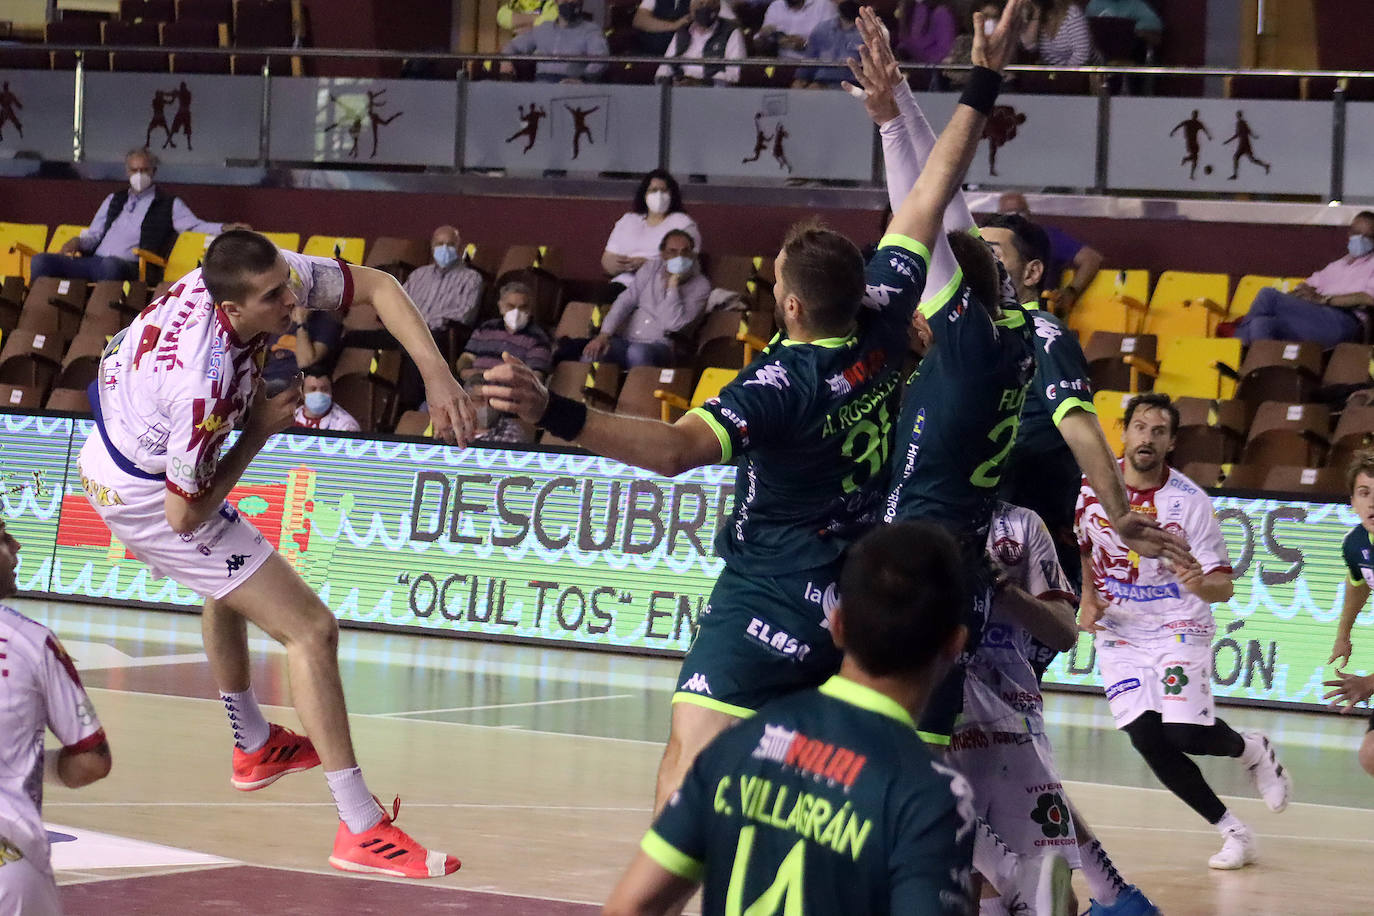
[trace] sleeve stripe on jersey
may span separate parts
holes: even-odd
[[[732,442],[728,433],[719,421],[710,412],[698,407],[690,410],[688,413],[696,416],[707,424],[719,440],[722,451],[721,463],[727,463],[732,460],[733,452]]]
[[[77,687],[84,689],[80,676],[71,657],[54,635],[50,634],[45,642],[45,646],[62,667],[66,673]]]
[[[1348,583],[1352,586],[1359,586],[1365,584],[1362,577],[1358,577],[1352,574],[1348,574]]]
[[[170,480],[165,481],[167,489],[187,500],[193,502],[199,499],[209,492],[209,486],[193,494],[185,490]]]
[[[643,837],[640,846],[643,852],[666,870],[679,877],[691,881],[700,881],[704,871],[703,864],[678,850],[651,829]]]
[[[962,268],[956,268],[955,272],[946,285],[927,299],[920,303],[919,310],[927,319],[931,318],[943,308],[958,291],[963,281]]]
[[[950,746],[952,740],[951,736],[924,731],[917,729],[917,736],[926,744],[937,747],[946,747]]]
[[[1057,427],[1069,410],[1077,408],[1083,410],[1089,414],[1096,415],[1096,411],[1094,406],[1091,401],[1085,401],[1079,398],[1071,397],[1062,402],[1052,415],[1052,422]]]
[[[1234,575],[1234,569],[1228,564],[1221,564],[1204,571],[1204,575],[1210,575],[1219,572],[1228,575]]]
[[[84,738],[72,745],[64,747],[63,750],[70,754],[75,754],[84,753],[94,749],[107,740],[103,728],[98,728],[96,732]]]
[[[896,247],[904,249],[920,258],[928,265],[931,259],[930,250],[922,243],[908,236],[896,233],[888,233],[882,237],[878,245],[879,249],[886,247]]]
[[[349,264],[341,259],[335,258],[342,272],[344,281],[344,287],[339,308],[339,312],[346,315],[350,308],[353,302],[354,286],[354,282]]]

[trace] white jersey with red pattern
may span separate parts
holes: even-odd
[[[51,729],[63,746],[77,752],[90,750],[105,740],[103,731],[73,663],[51,630],[8,607],[0,604],[0,737],[0,842],[9,841],[42,872],[48,869],[48,842],[41,816],[45,729]]]
[[[1138,556],[1120,541],[1096,495],[1084,477],[1077,506],[1075,524],[1081,551],[1091,551],[1091,583],[1108,605],[1100,624],[1113,637],[1135,643],[1149,643],[1182,635],[1211,637],[1216,629],[1210,604],[1185,589],[1171,570],[1161,560]],[[1165,480],[1158,489],[1142,490],[1126,487],[1133,510],[1153,517],[1163,528],[1185,539],[1205,575],[1217,571],[1232,573],[1226,546],[1210,500],[1202,488],[1171,467]]]
[[[167,488],[190,500],[199,497],[211,486],[222,443],[248,406],[260,370],[259,357],[265,336],[242,342],[205,287],[199,268],[174,283],[167,294],[152,302],[107,349],[97,381],[98,401],[92,399],[105,447],[145,475],[165,475]],[[346,310],[352,299],[352,278],[344,262],[282,251],[290,272],[289,283],[301,304],[311,309]]]
[[[326,413],[318,417],[313,417],[308,414],[304,406],[298,407],[294,415],[295,426],[299,427],[332,431],[360,432],[359,422],[354,417],[335,402]]]
[[[1008,614],[1003,600],[995,595],[983,638],[969,665],[968,675],[988,690],[966,691],[965,719],[972,714],[987,721],[979,722],[985,729],[1042,732],[1043,701],[1035,673],[1029,660],[1033,644],[1032,635]],[[1035,511],[999,501],[989,531],[986,547],[995,567],[1011,583],[1042,600],[1060,599],[1072,602],[1077,600],[1058,560],[1052,537]],[[982,702],[981,698],[990,699],[995,694],[999,702]]]

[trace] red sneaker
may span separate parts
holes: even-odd
[[[382,821],[360,834],[353,834],[342,821],[339,825],[332,854],[328,860],[335,869],[352,872],[383,874],[406,878],[430,878],[451,874],[460,868],[461,862],[454,856],[426,849],[393,823],[399,812],[400,802],[397,796],[390,817],[383,811]]]
[[[234,747],[231,781],[234,788],[244,791],[252,791],[269,785],[283,776],[304,771],[320,765],[320,760],[309,738],[278,725],[271,723],[268,741],[256,751],[250,753]]]

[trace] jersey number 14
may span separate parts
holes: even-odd
[[[783,859],[770,886],[754,901],[744,908],[745,883],[757,828],[753,826],[746,826],[741,830],[726,896],[725,916],[803,916],[805,839],[798,840]]]

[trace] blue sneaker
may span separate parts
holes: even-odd
[[[1104,905],[1093,899],[1087,916],[1160,916],[1160,910],[1136,887],[1132,885],[1119,895],[1117,901],[1111,906]]]

